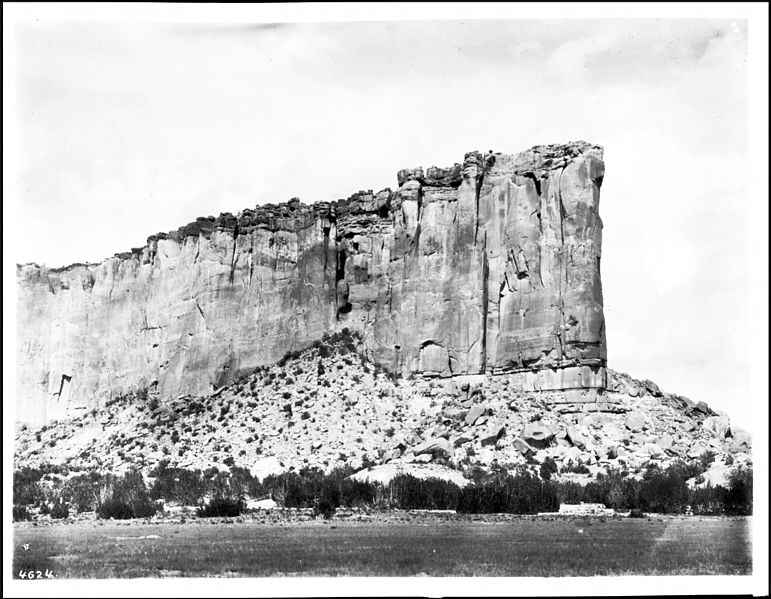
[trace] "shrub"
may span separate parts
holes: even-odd
[[[101,518],[106,519],[111,518],[122,519],[148,517],[154,515],[158,510],[160,506],[150,500],[141,472],[134,470],[125,473],[122,477],[108,476],[106,484],[103,490],[101,502],[97,505],[97,515]]]
[[[589,474],[590,473],[589,469],[583,464],[574,462],[572,460],[562,465],[561,472],[566,473]]]
[[[213,497],[209,503],[198,508],[197,513],[198,517],[239,517],[245,508],[245,503],[243,499],[231,499],[223,497]]]
[[[329,498],[324,498],[319,500],[318,504],[314,507],[314,516],[322,515],[326,519],[330,519],[335,511],[336,507]]]
[[[64,503],[60,501],[54,505],[50,512],[51,518],[56,519],[63,519],[69,517],[69,510],[68,506]]]
[[[420,479],[407,474],[397,475],[389,484],[387,490],[391,498],[393,507],[401,509],[456,509],[461,490],[457,485],[443,480],[434,478]]]
[[[129,519],[135,517],[134,511],[131,505],[127,502],[115,499],[107,499],[98,505],[97,512],[99,518],[106,519]]]
[[[190,470],[178,468],[169,468],[169,460],[162,460],[151,473],[155,478],[150,494],[151,499],[163,499],[167,501],[176,501],[184,505],[199,505],[207,491],[207,485],[200,470]]]
[[[376,503],[378,496],[378,488],[381,486],[372,483],[351,479],[344,479],[341,484],[341,505],[349,507],[360,507],[371,506]]]
[[[715,487],[708,485],[701,487],[692,489],[689,494],[689,505],[691,506],[693,513],[703,515],[716,515],[724,513],[725,509],[727,490],[720,486]]]
[[[65,484],[62,490],[62,499],[72,505],[77,512],[82,512],[93,511],[96,507],[98,503],[100,490],[104,484],[104,480],[101,474],[92,471],[87,473],[78,475],[69,479]]]
[[[556,490],[552,483],[544,481],[528,472],[519,473],[513,476],[505,472],[498,472],[485,479],[480,483],[468,486],[463,489],[459,498],[458,511],[469,513],[495,513],[499,512],[519,514],[532,514],[557,510],[559,503]]]
[[[31,520],[31,516],[26,506],[24,505],[14,505],[12,510],[14,522]]]
[[[552,474],[557,473],[559,468],[553,458],[549,457],[542,462],[540,469],[540,475],[542,479],[547,480],[551,479]]]
[[[686,482],[681,473],[674,469],[661,470],[657,468],[648,468],[641,482],[638,497],[638,507],[648,512],[669,513],[680,513],[684,512],[688,503],[689,491]]]
[[[726,513],[738,515],[751,515],[753,512],[753,472],[751,468],[748,469],[739,469],[733,472],[729,480],[729,486],[725,498],[724,508]]]
[[[239,497],[244,495],[251,485],[253,478],[249,470],[238,466],[231,467],[229,485],[230,483],[231,494]]]
[[[19,470],[14,471],[13,478],[13,501],[14,505],[30,505],[35,504],[43,499],[43,491],[39,482],[42,478],[44,473],[38,469],[25,466]]]

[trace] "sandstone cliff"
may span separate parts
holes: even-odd
[[[362,333],[369,358],[392,371],[444,377],[479,373],[520,373],[512,379],[522,390],[604,388],[606,352],[600,276],[601,228],[598,206],[604,167],[601,148],[582,141],[563,145],[538,146],[519,154],[470,153],[454,167],[400,170],[397,191],[360,192],[340,202],[305,205],[298,200],[198,220],[171,233],[152,235],[145,246],[97,263],[54,269],[29,264],[18,266],[18,415],[23,421],[44,422],[104,404],[112,397],[144,387],[165,396],[201,393],[231,381],[238,372],[275,361],[287,352],[304,348],[327,332],[347,327]]]

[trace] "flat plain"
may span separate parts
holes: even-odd
[[[229,577],[318,576],[569,576],[750,574],[752,569],[750,533],[752,518],[654,517],[647,519],[526,519],[501,522],[475,521],[420,521],[415,523],[328,521],[276,524],[200,519],[183,523],[160,523],[100,521],[61,523],[45,526],[18,525],[14,527],[14,578],[22,572],[47,572],[57,578]]]

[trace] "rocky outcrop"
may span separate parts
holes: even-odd
[[[360,192],[335,203],[266,205],[239,213],[202,218],[176,231],[151,236],[145,246],[95,264],[79,264],[57,270],[30,264],[18,266],[18,414],[23,421],[43,422],[99,406],[128,391],[145,388],[164,397],[208,391],[226,384],[240,371],[277,361],[286,352],[305,348],[325,333],[346,327],[362,332],[369,358],[395,373],[445,377],[490,373],[514,373],[512,384],[522,390],[602,388],[606,383],[606,353],[600,277],[601,223],[597,208],[604,169],[601,147],[580,142],[539,147],[517,154],[471,152],[454,167],[400,170],[397,191]]]
[[[666,392],[659,397],[648,391],[633,395],[607,389],[607,400],[617,407],[613,412],[596,412],[603,404],[584,404],[567,413],[555,398],[567,392],[526,393],[516,390],[514,373],[486,376],[479,394],[485,397],[486,415],[469,425],[463,405],[469,399],[461,381],[448,378],[391,378],[358,355],[339,350],[348,343],[331,341],[328,346],[313,347],[286,361],[243,376],[223,389],[201,395],[158,398],[130,395],[84,417],[67,419],[45,426],[17,425],[14,467],[67,466],[73,474],[85,470],[116,473],[135,466],[147,474],[167,459],[174,468],[226,470],[235,466],[248,469],[259,479],[280,472],[308,467],[328,471],[342,465],[359,469],[382,464],[408,474],[427,465],[445,466],[473,477],[477,465],[486,469],[527,467],[538,474],[543,465],[560,468],[552,474],[584,485],[602,472],[623,471],[639,477],[651,466],[663,468],[683,460],[706,464],[713,459],[734,469],[752,464],[752,441],[747,433],[732,427],[730,437],[716,437],[712,423]],[[627,415],[645,414],[645,428],[637,433],[626,426]],[[610,384],[624,379],[636,386],[642,382],[608,371]]]

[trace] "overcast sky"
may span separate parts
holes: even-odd
[[[34,242],[15,247],[15,261],[57,265],[101,259],[143,244],[149,234],[174,229],[202,215],[212,215],[299,196],[305,202],[338,199],[361,189],[395,188],[398,168],[454,164],[469,150],[517,152],[535,145],[582,139],[605,147],[606,172],[600,201],[604,228],[602,271],[610,366],[728,412],[739,425],[751,427],[753,404],[769,398],[752,396],[748,381],[751,345],[747,227],[753,212],[747,194],[747,23],[741,20],[491,20],[259,25],[203,25],[26,22],[16,29],[18,144],[18,196],[13,198],[14,226],[34,233]]]

